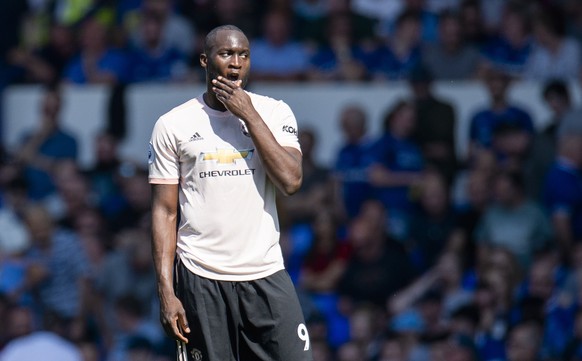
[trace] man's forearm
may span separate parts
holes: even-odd
[[[284,194],[289,195],[298,191],[301,185],[302,179],[302,174],[301,159],[299,151],[295,154],[293,154],[279,144],[269,129],[260,116],[257,114],[246,121],[247,126],[268,175],[275,184]]]
[[[177,236],[175,227],[176,223],[176,219],[169,219],[165,216],[157,215],[155,211],[153,215],[152,238],[152,250],[155,269],[157,277],[158,293],[164,293],[173,290],[173,270],[176,251]]]

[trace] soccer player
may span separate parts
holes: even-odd
[[[288,196],[298,191],[302,181],[302,156],[297,138],[297,124],[291,109],[284,102],[245,91],[250,67],[249,41],[241,30],[231,25],[224,25],[209,31],[199,62],[206,72],[207,89],[205,93],[173,109],[159,118],[153,130],[149,150],[149,179],[152,186],[152,213],[153,251],[161,308],[161,321],[168,334],[179,341],[178,353],[181,360],[210,361],[283,360],[287,361],[312,360],[310,343],[301,308],[293,285],[284,267],[279,240],[279,228],[275,200],[276,190]]]

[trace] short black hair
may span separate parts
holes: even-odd
[[[543,92],[544,99],[551,95],[556,95],[562,98],[567,100],[569,103],[570,99],[570,95],[567,84],[563,80],[557,79],[553,79],[544,85]]]
[[[214,28],[206,35],[204,45],[204,51],[207,55],[210,52],[211,48],[215,45],[216,37],[219,31],[227,30],[230,31],[237,31],[243,34],[244,36],[244,32],[238,27],[234,25],[226,24],[227,25],[222,25]]]

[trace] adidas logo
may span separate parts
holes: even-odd
[[[195,133],[190,137],[189,142],[194,141],[203,140],[204,138],[197,132]]]

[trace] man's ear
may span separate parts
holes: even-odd
[[[205,53],[201,53],[199,58],[200,64],[203,68],[206,68],[207,66],[207,55]]]

